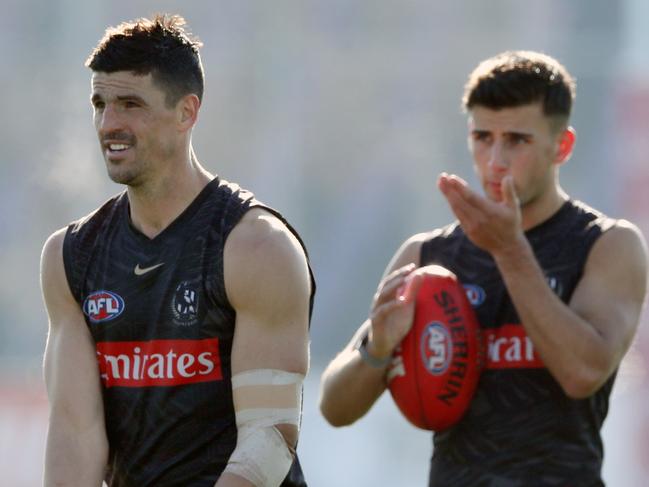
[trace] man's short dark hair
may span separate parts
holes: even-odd
[[[143,18],[128,22],[107,29],[104,36],[84,64],[95,72],[111,73],[121,71],[129,71],[139,75],[151,74],[153,80],[165,93],[165,100],[168,106],[173,106],[186,94],[196,94],[201,101],[203,96],[204,78],[199,51],[202,44],[183,28],[187,22],[179,15],[156,15],[153,20]]]
[[[575,81],[563,65],[553,58],[541,53],[530,51],[507,51],[481,62],[470,75],[464,91],[463,104],[467,111],[478,105],[495,110],[520,106],[540,102],[545,115],[558,120],[567,125],[575,95]]]

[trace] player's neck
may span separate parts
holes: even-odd
[[[521,207],[522,229],[526,231],[542,223],[554,215],[569,198],[567,194],[556,184],[552,190],[543,195],[531,202]]]
[[[127,190],[128,194],[132,225],[149,238],[153,238],[160,233],[182,213],[214,177],[202,167],[190,149],[188,159],[182,163],[169,165],[167,169],[152,177],[144,184],[135,187],[129,186]]]

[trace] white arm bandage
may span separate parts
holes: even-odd
[[[237,428],[237,443],[224,472],[228,472],[244,478],[251,482],[257,487],[278,487],[286,476],[293,461],[293,455],[283,436],[275,426],[281,424],[290,424],[299,427],[301,410],[302,385],[305,375],[270,369],[258,369],[241,372],[232,376],[232,386]]]

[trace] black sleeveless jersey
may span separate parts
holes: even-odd
[[[250,208],[261,206],[285,221],[277,212],[260,204],[251,193],[216,177],[209,183],[182,214],[155,238],[150,239],[131,226],[129,204],[126,191],[111,199],[89,216],[70,225],[64,240],[64,264],[71,291],[81,307],[95,343],[102,385],[109,450],[109,461],[106,479],[109,487],[212,487],[224,469],[236,443],[237,433],[232,399],[230,357],[235,324],[235,311],[226,298],[223,269],[224,244],[230,232]],[[297,456],[282,486],[306,486]],[[315,287],[312,276],[311,307]]]
[[[434,435],[434,447],[429,480],[429,486],[480,487],[560,487],[604,486],[600,475],[603,453],[600,429],[608,411],[608,400],[614,380],[614,375],[591,397],[581,400],[570,399],[542,363],[522,325],[492,257],[471,243],[459,225],[455,223],[432,233],[421,247],[421,265],[439,264],[453,271],[463,285],[475,310],[487,345],[486,362],[475,396],[465,416],[452,428]],[[526,232],[526,236],[551,288],[567,304],[582,274],[590,250],[599,236],[614,222],[580,202],[567,201],[551,218]]]

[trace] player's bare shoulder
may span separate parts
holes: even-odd
[[[615,220],[613,227],[607,232],[613,234],[616,241],[620,241],[618,245],[627,246],[630,248],[634,248],[642,253],[646,256],[647,252],[647,246],[645,238],[641,230],[633,223],[625,219]]]
[[[62,228],[51,235],[45,243],[42,251],[40,275],[42,293],[49,320],[50,330],[55,331],[64,327],[77,330],[83,329],[84,323],[82,312],[70,289],[65,269],[63,255],[63,249],[67,228]]]
[[[607,289],[609,294],[617,296],[618,302],[628,302],[632,304],[633,309],[643,304],[647,290],[647,275],[648,269],[647,246],[645,238],[637,226],[626,220],[611,220],[610,224],[604,228],[604,232],[596,242],[588,256],[584,271],[584,275],[580,286],[590,283],[599,283]],[[578,292],[573,298],[573,304],[577,300]],[[589,303],[585,302],[583,306],[590,307]],[[586,301],[592,301],[589,297]]]
[[[41,264],[46,263],[58,257],[62,257],[62,250],[66,232],[67,229],[64,227],[51,234],[44,243],[41,256]]]
[[[644,236],[640,229],[634,224],[627,220],[621,219],[619,220],[613,220],[596,243],[589,257],[588,267],[601,266],[612,261],[620,265],[635,268],[641,274],[646,275],[647,267],[647,244]]]
[[[302,246],[297,238],[279,218],[262,208],[253,208],[247,212],[233,229],[227,239],[225,251],[234,262],[273,266],[276,259],[283,265],[303,265],[306,269],[306,257]],[[246,265],[242,267],[250,267]]]
[[[62,228],[50,235],[43,246],[40,265],[40,274],[42,291],[47,305],[57,296],[60,296],[67,288],[63,263],[63,246],[66,232],[66,228]]]
[[[247,212],[231,232],[225,244],[224,257],[224,269],[226,288],[228,296],[236,307],[238,296],[249,295],[254,289],[258,294],[272,298],[281,289],[308,300],[310,286],[308,266],[305,251],[295,235],[291,231],[279,218],[262,208],[253,208]]]
[[[391,260],[386,270],[385,276],[394,270],[409,264],[421,265],[421,248],[423,243],[434,236],[438,230],[433,230],[435,231],[418,233],[410,237],[403,242]]]

